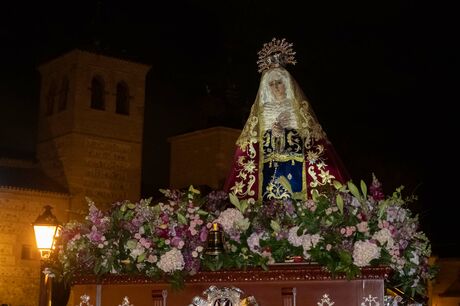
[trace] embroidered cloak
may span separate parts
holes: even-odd
[[[310,195],[311,189],[331,183],[334,179],[343,182],[347,179],[345,170],[340,160],[315,116],[301,89],[287,70],[281,67],[276,67],[263,72],[257,96],[253,105],[248,119],[236,143],[237,147],[231,172],[227,179],[224,189],[228,192],[234,193],[239,199],[247,199],[251,201],[292,198],[295,193],[304,193],[306,198]]]

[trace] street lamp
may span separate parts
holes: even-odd
[[[41,269],[39,300],[39,306],[51,306],[52,284],[51,278],[49,274],[43,274],[42,272],[46,267],[46,261],[50,256],[54,246],[55,238],[59,233],[59,223],[56,217],[51,212],[52,206],[46,205],[42,214],[38,216],[33,225],[37,247],[39,249],[41,257],[41,262],[40,271]]]
[[[33,224],[35,236],[37,247],[39,249],[42,259],[46,259],[50,256],[54,243],[55,238],[58,231],[59,223],[56,217],[51,212],[52,207],[47,204],[44,208],[44,212],[40,215],[37,218]]]

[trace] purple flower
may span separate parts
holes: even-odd
[[[224,210],[228,203],[228,196],[227,192],[223,191],[212,191],[205,197],[204,209],[211,212],[221,211]]]
[[[176,247],[178,247],[180,243],[181,241],[182,243],[182,239],[178,236],[176,236],[172,238],[171,241],[171,246]]]
[[[184,269],[191,275],[193,275],[197,273],[200,269],[200,262],[199,257],[193,257],[192,253],[190,252],[188,252],[184,254],[184,260],[185,264]]]
[[[379,181],[376,177],[375,174],[372,174],[373,177],[372,182],[370,188],[369,187],[371,197],[376,201],[379,201],[384,199],[384,195],[381,183]]]
[[[90,239],[90,241],[97,244],[101,243],[106,240],[105,239],[104,235],[100,232],[98,230],[96,227],[97,226],[93,226],[90,233],[86,235]]]
[[[208,231],[206,227],[207,226],[203,226],[201,229],[199,237],[200,237],[200,241],[202,242],[206,242],[207,240],[208,235]]]

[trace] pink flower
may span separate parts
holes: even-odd
[[[368,223],[364,221],[357,224],[357,228],[359,232],[364,233],[368,232],[369,230]]]
[[[98,230],[96,227],[97,226],[93,226],[90,233],[86,236],[94,243],[98,244],[104,241],[105,240],[105,236],[100,232]]]
[[[206,242],[207,240],[208,233],[207,228],[208,227],[202,227],[201,231],[200,232],[200,238],[201,242]]]
[[[146,260],[148,262],[153,263],[157,262],[158,258],[157,260],[157,256],[153,255],[150,254]]]
[[[150,249],[151,243],[151,242],[145,238],[141,238],[139,241],[140,243],[143,247],[148,249],[149,247]]]
[[[346,232],[346,236],[351,236],[353,233],[354,232],[352,228],[348,227],[347,226]]]
[[[352,226],[346,226],[345,228],[341,228],[340,231],[340,233],[346,237],[348,237],[352,235],[356,230],[356,227]]]
[[[169,223],[169,216],[166,214],[162,214],[161,219],[165,224]]]

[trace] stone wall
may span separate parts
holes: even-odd
[[[54,213],[63,224],[70,219],[81,219],[86,215],[87,207],[86,197],[91,198],[99,208],[105,208],[112,202],[125,199],[136,200],[140,197],[141,166],[145,90],[145,78],[150,66],[79,50],[74,50],[40,66],[41,85],[38,129],[37,158],[44,173],[69,191],[70,195],[63,195],[5,187],[0,187],[0,304],[23,305],[37,305],[40,271],[40,260],[33,234],[32,223],[42,211],[43,206],[48,204],[55,208]],[[91,109],[91,83],[94,77],[101,78],[104,84],[105,110]],[[129,97],[129,114],[120,114],[116,112],[117,83],[127,85]],[[60,109],[57,104],[64,90],[64,80],[68,80],[66,107]],[[54,101],[53,111],[49,112],[50,101]],[[54,95],[50,94],[55,87]]]
[[[37,192],[25,190],[0,187],[0,304],[4,303],[16,306],[28,306],[37,305],[38,301],[40,269],[40,256],[35,244],[35,240],[32,225],[35,220],[43,211],[44,205],[50,205],[54,208],[53,212],[61,223],[68,222],[68,215],[69,197],[65,195]]]
[[[74,50],[39,67],[42,78],[38,135],[37,156],[42,168],[47,175],[68,189],[72,197],[71,210],[77,219],[85,215],[87,206],[86,197],[91,198],[100,208],[106,208],[113,202],[127,199],[135,201],[140,198],[143,128],[145,91],[145,78],[150,66],[79,50]],[[50,114],[46,112],[50,88],[64,78],[69,80],[68,104],[66,109]],[[94,78],[100,79],[104,86],[104,109],[91,109],[91,85]],[[129,114],[120,114],[116,112],[117,85],[121,83],[127,85],[129,97]]]
[[[456,306],[460,305],[460,258],[438,258],[433,262],[440,268],[437,277],[431,283],[429,288],[430,298],[430,305],[435,306]]]
[[[229,173],[231,167],[236,146],[235,143],[241,131],[236,129],[221,127],[215,127],[173,137],[169,139],[171,148],[170,169],[170,186],[174,188],[180,188],[187,187],[192,184],[196,186],[201,185],[206,185],[214,189],[221,189]]]
[[[86,197],[94,201],[98,207],[106,209],[111,203],[122,200],[139,200],[141,184],[141,152],[142,148],[140,142],[129,142],[77,133],[73,133],[55,139],[51,142],[47,142],[38,144],[38,157],[43,167],[47,169],[47,173],[62,173],[60,182],[65,183],[72,197],[71,209],[77,219],[88,211]],[[53,177],[56,181],[60,177]]]

